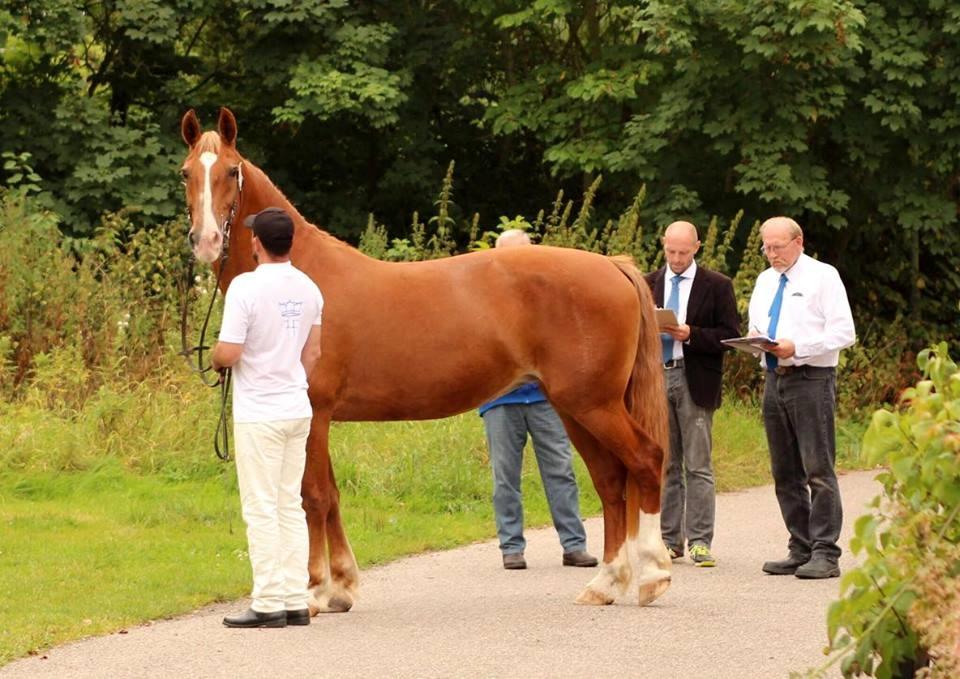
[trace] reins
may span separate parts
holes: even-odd
[[[229,245],[232,226],[241,197],[243,181],[241,169],[238,175],[238,191],[222,230],[223,238],[219,262],[219,269],[201,329],[198,344],[192,347],[187,347],[187,323],[189,290],[193,283],[194,267],[194,257],[191,255],[181,299],[181,350],[178,354],[183,356],[192,372],[196,372],[206,387],[220,387],[220,409],[214,439],[214,451],[218,458],[224,461],[230,461],[229,446],[229,428],[227,420],[227,407],[232,379],[232,370],[226,367],[211,380],[206,374],[214,371],[211,363],[204,364],[203,353],[211,347],[205,343],[207,330],[221,280],[229,255]],[[192,354],[196,354],[196,365],[190,359]]]

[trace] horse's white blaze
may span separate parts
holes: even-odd
[[[216,219],[213,208],[211,169],[218,159],[218,154],[206,150],[200,156],[200,161],[204,168],[203,187],[200,198],[200,206],[201,225],[194,250],[197,258],[203,261],[212,262],[219,253],[219,244],[216,239],[219,232],[219,226]]]

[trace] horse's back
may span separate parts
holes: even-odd
[[[439,260],[398,265],[377,262],[334,292],[321,283],[327,303],[324,314],[324,352],[341,372],[336,419],[407,419],[440,417],[466,410],[526,380],[541,379],[549,389],[555,373],[574,371],[586,381],[610,376],[621,392],[634,358],[639,319],[639,300],[632,284],[608,258],[576,250],[538,246],[477,252]]]

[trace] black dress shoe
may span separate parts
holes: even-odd
[[[286,610],[286,624],[289,626],[299,626],[310,625],[311,619],[309,608],[298,610]]]
[[[265,613],[259,612],[251,608],[239,615],[233,616],[228,616],[223,619],[223,623],[226,627],[235,628],[281,628],[287,626],[287,615],[285,611]]]
[[[595,567],[598,563],[598,559],[584,550],[578,550],[569,552],[563,554],[562,560],[563,566],[582,567]]]
[[[821,579],[839,577],[840,573],[840,569],[836,560],[828,557],[815,555],[805,564],[797,568],[795,572],[795,577],[803,579]]]
[[[768,561],[763,564],[762,569],[765,573],[776,575],[794,575],[798,568],[808,562],[810,559],[809,555],[799,555],[791,553],[786,559],[778,561]]]

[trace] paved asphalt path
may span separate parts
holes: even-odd
[[[361,573],[361,597],[351,613],[320,616],[308,627],[261,630],[234,630],[221,627],[222,615],[243,610],[248,601],[205,608],[180,619],[158,622],[113,635],[76,642],[0,668],[1,678],[26,677],[288,677],[618,677],[769,679],[821,665],[826,637],[826,609],[838,593],[839,580],[802,581],[792,576],[767,576],[759,570],[763,560],[785,556],[786,537],[771,486],[718,496],[715,546],[718,568],[698,569],[685,559],[675,563],[672,587],[650,607],[637,607],[633,596],[608,607],[583,607],[571,603],[595,570],[561,567],[559,546],[552,528],[527,532],[528,571],[503,571],[495,541],[408,558]],[[853,521],[879,489],[871,472],[846,473],[840,480],[846,517],[842,544],[846,546]],[[603,526],[598,518],[587,521],[590,550],[599,553]],[[840,566],[850,568],[854,560],[845,552]]]

